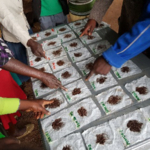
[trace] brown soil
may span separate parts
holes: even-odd
[[[125,73],[128,73],[130,70],[130,68],[126,66],[125,66],[121,68],[121,71]]]
[[[50,36],[51,34],[51,32],[47,32],[46,34],[45,32],[45,36]]]
[[[43,83],[41,83],[40,87],[43,89],[47,88],[48,86]]]
[[[143,123],[141,123],[136,120],[131,120],[127,123],[127,127],[131,130],[130,131],[136,132],[140,132],[142,127]]]
[[[41,59],[42,58],[38,57],[34,60],[37,62],[41,61]]]
[[[139,94],[144,95],[148,93],[147,87],[141,86],[143,87],[136,87],[136,90]]]
[[[90,40],[95,38],[95,36],[91,36],[93,35],[87,37],[89,38],[86,38]]]
[[[97,78],[96,82],[100,84],[104,83],[106,81],[107,77],[99,77],[101,78]]]
[[[72,75],[67,71],[63,73],[62,73],[61,77],[62,75],[62,78],[66,79],[70,77]]]
[[[105,25],[101,23],[99,26],[99,27],[103,27]]]
[[[86,65],[85,67],[87,68],[85,69],[92,70],[93,66],[93,63],[91,62],[87,64]]]
[[[104,49],[106,49],[106,45],[98,45],[97,49],[99,50]]]
[[[72,35],[71,34],[67,34],[63,37],[66,38],[70,38]]]
[[[82,23],[78,22],[74,24],[76,25],[74,26],[77,26],[82,25],[80,24]]]
[[[60,59],[57,63],[58,66],[63,66],[65,62],[61,60]]]
[[[61,118],[57,119],[52,123],[52,128],[55,130],[60,130],[64,125],[64,123],[63,123]]]
[[[76,88],[72,91],[72,95],[76,95],[81,93],[81,89],[80,88]]]
[[[48,46],[53,45],[55,45],[57,43],[54,41],[51,42],[50,43],[49,41]]]
[[[54,50],[52,54],[55,56],[60,56],[60,55],[62,51],[61,47],[60,49],[59,49],[55,51]]]
[[[39,69],[40,71],[44,72],[45,70],[45,68],[43,67]]]
[[[84,107],[80,107],[82,108],[78,109],[78,111],[77,111],[80,116],[82,117],[87,116],[87,111]]]
[[[112,95],[112,96],[109,97],[107,102],[112,105],[115,105],[121,102],[121,97]]]
[[[67,29],[65,28],[60,28],[59,31],[65,31]]]
[[[64,146],[62,150],[71,150],[71,149],[69,145],[65,145],[67,146]]]
[[[61,104],[59,100],[60,99],[54,98],[50,100],[55,101],[53,103],[45,105],[45,108],[56,108],[60,106]]]
[[[76,47],[78,45],[75,41],[74,43],[71,43],[70,46],[72,47]]]
[[[74,53],[74,56],[77,57],[81,57],[82,55],[82,53]]]
[[[103,133],[101,134],[96,135],[96,139],[97,137],[96,142],[98,144],[104,145],[107,139],[107,135]]]

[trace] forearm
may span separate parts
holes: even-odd
[[[4,66],[2,66],[3,69],[8,71],[23,75],[36,78],[40,79],[42,75],[42,72],[34,68],[28,66],[17,60],[13,58],[7,62]]]
[[[2,115],[14,113],[18,110],[20,104],[20,100],[16,98],[1,98],[0,96],[0,115]]]
[[[96,0],[96,1],[92,9],[90,14],[89,19],[93,19],[100,25],[103,18],[110,5],[112,4],[113,0]]]
[[[147,20],[136,23],[131,30],[131,31],[124,34],[120,37],[112,47],[105,52],[103,54],[104,58],[107,60],[110,65],[118,68],[122,66],[122,64],[126,62],[128,60],[134,57],[145,50],[149,47],[150,47],[150,37],[149,39],[150,31],[150,19],[147,19]]]

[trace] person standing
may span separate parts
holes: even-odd
[[[67,15],[69,12],[67,1],[68,0],[33,0],[33,9],[34,15],[36,20],[40,21],[41,29],[41,30],[45,30],[51,28],[52,28],[61,24],[66,24],[68,23],[67,19]]]
[[[22,0],[14,0],[16,1],[8,0],[0,0],[1,4],[0,15],[0,20],[1,26],[2,36],[5,42],[6,43],[16,59],[24,63],[25,64],[27,64],[26,49],[26,48],[30,47],[33,53],[38,56],[45,57],[45,54],[43,50],[41,45],[33,40],[30,36],[29,34],[29,30],[31,33],[30,27],[28,23],[24,14],[23,9]],[[23,82],[28,80],[29,78],[29,77],[18,75],[21,81]]]

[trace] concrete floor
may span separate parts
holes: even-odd
[[[118,32],[118,26],[119,28],[118,23],[118,18],[120,17],[121,11],[123,0],[114,0],[112,4],[105,15],[103,19],[105,21],[112,26],[110,27],[117,32]]]

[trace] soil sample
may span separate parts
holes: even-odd
[[[42,82],[40,86],[42,89],[48,88],[49,87]]]
[[[78,22],[74,24],[76,25],[74,26],[77,26],[82,25],[80,24],[82,23]]]
[[[71,147],[69,145],[65,145],[67,146],[64,146],[62,150],[71,150]]]
[[[100,84],[102,84],[106,81],[107,77],[99,77],[101,78],[97,78],[96,82]]]
[[[126,66],[125,66],[121,68],[121,71],[125,73],[128,73],[130,70],[130,68]]]
[[[142,127],[143,123],[141,123],[136,120],[131,120],[127,123],[127,127],[131,130],[130,131],[136,132],[140,132]]]
[[[57,43],[54,41],[51,42],[50,43],[49,41],[48,46],[53,45],[55,45]]]
[[[53,129],[58,131],[59,130],[64,126],[64,123],[63,123],[61,118],[58,118],[60,119],[56,119],[52,124],[52,127]]]
[[[39,69],[40,71],[44,72],[45,70],[45,68],[43,67]]]
[[[74,56],[77,57],[81,57],[82,55],[82,53],[74,53]]]
[[[105,25],[101,23],[99,26],[99,27],[103,27]]]
[[[98,45],[97,49],[99,50],[104,49],[106,49],[106,45]]]
[[[91,71],[93,67],[93,63],[91,62],[87,64],[86,65],[85,67],[87,67],[85,68]]]
[[[65,31],[67,29],[65,28],[60,28],[59,31]]]
[[[37,40],[37,37],[32,37],[33,40]]]
[[[94,36],[88,36],[88,38],[86,39],[91,40],[95,38],[95,36]]]
[[[80,88],[76,88],[72,91],[72,95],[76,95],[81,93],[81,89]]]
[[[144,95],[148,93],[147,87],[141,86],[143,87],[136,87],[136,90],[139,94]]]
[[[71,34],[67,34],[63,37],[66,38],[70,38],[72,35]]]
[[[80,116],[82,117],[87,116],[87,111],[84,107],[80,107],[82,108],[78,109],[78,111],[77,111]]]
[[[96,142],[98,144],[104,145],[107,139],[108,139],[106,134],[103,133],[101,134],[96,135],[96,139],[97,137]]]
[[[59,49],[55,51],[54,50],[52,54],[55,56],[60,56],[60,55],[62,51],[61,47],[60,49]]]
[[[41,61],[41,59],[42,58],[38,57],[34,60],[37,62]]]
[[[45,36],[50,36],[51,34],[51,32],[47,32],[46,31]]]
[[[107,102],[112,105],[115,105],[121,102],[121,97],[113,95],[109,97]]]
[[[60,99],[54,98],[49,101],[53,101],[53,103],[45,105],[45,108],[56,108],[60,106],[61,104],[59,100]]]
[[[57,63],[58,66],[63,66],[65,62],[61,60],[60,59]]]
[[[78,45],[76,44],[78,43],[74,42],[70,44],[70,47],[76,47]]]
[[[67,71],[61,74],[62,78],[66,79],[70,77],[72,75]]]

